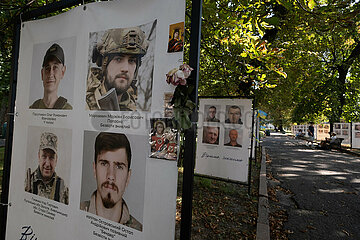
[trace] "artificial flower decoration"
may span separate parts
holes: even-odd
[[[190,76],[191,72],[193,69],[187,64],[182,64],[179,68],[175,68],[169,71],[166,75],[166,80],[168,84],[171,84],[175,86],[182,85],[186,85],[186,79]]]

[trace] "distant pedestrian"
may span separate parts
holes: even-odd
[[[309,136],[308,140],[308,144],[310,144],[312,148],[313,144],[314,138],[314,127],[312,122],[310,122],[310,126],[308,128],[308,138]]]

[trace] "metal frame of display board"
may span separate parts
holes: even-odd
[[[231,183],[236,183],[236,184],[248,186],[248,193],[250,196],[251,192],[251,178],[252,164],[254,160],[256,164],[256,150],[255,153],[255,158],[253,158],[252,149],[254,142],[254,126],[255,120],[254,122],[255,104],[255,96],[199,96],[200,99],[204,98],[213,99],[252,99],[252,120],[251,127],[252,125],[251,134],[250,151],[249,160],[248,179],[248,183],[246,183],[234,180],[226,179],[218,177],[206,175],[196,173],[193,175],[205,178],[213,179]]]
[[[197,112],[197,108],[194,108],[191,115],[191,120],[192,124],[191,128],[185,131],[184,157],[183,166],[184,169],[183,174],[182,199],[180,234],[180,240],[186,240],[191,239],[192,211],[193,185],[196,147],[195,143],[196,139],[197,123],[198,116]],[[189,54],[189,65],[194,69],[192,72],[188,83],[194,85],[194,90],[191,95],[191,99],[197,107],[198,103],[198,93],[199,73],[200,51],[202,6],[202,0],[192,0],[191,19],[190,45]]]
[[[51,3],[45,6],[29,12],[21,13],[14,19],[13,24],[14,24],[13,31],[12,62],[10,82],[9,111],[8,115],[6,137],[5,152],[3,173],[2,186],[1,200],[0,205],[0,239],[5,240],[6,229],[7,211],[8,206],[12,204],[8,202],[9,192],[10,175],[11,161],[11,156],[13,139],[13,135],[15,108],[17,81],[18,64],[20,41],[20,36],[21,26],[23,21],[34,20],[39,17],[47,14],[62,10],[63,9],[93,1],[75,0],[64,0],[57,2]]]
[[[21,25],[23,21],[34,20],[41,16],[48,14],[81,4],[95,2],[92,0],[61,0],[28,12],[22,13],[14,19],[13,38],[12,61],[9,103],[9,108],[6,141],[4,164],[1,199],[0,206],[0,239],[5,240],[6,223],[8,206],[12,204],[8,202],[12,145],[13,137],[15,101],[16,97],[17,79],[19,51]],[[194,160],[195,147],[193,143],[195,140],[196,132],[197,113],[195,108],[191,116],[192,128],[185,131],[185,137],[190,141],[185,141],[185,150],[184,154],[186,161],[184,161],[184,167],[182,199],[181,228],[180,239],[190,239],[191,233],[192,205],[194,166],[195,158]],[[198,82],[200,54],[201,21],[202,11],[202,0],[192,0],[191,26],[189,60],[189,65],[194,69],[189,79],[189,84],[193,84],[195,87],[191,97],[197,106],[198,99]]]

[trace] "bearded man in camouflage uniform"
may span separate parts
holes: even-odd
[[[94,47],[92,55],[92,62],[99,66],[90,68],[87,81],[87,87],[86,100],[88,109],[93,110],[131,111],[135,111],[137,97],[136,80],[141,62],[141,58],[146,54],[148,46],[148,42],[145,38],[145,33],[138,27],[127,28],[111,29],[105,32],[100,42]]]
[[[48,132],[44,132],[41,136],[39,149],[38,156],[39,165],[37,169],[32,173],[30,168],[28,169],[25,184],[25,191],[53,200],[66,204],[68,204],[68,189],[65,185],[63,179],[58,176],[55,171],[56,164],[58,159],[57,144],[58,139],[56,135],[52,133]]]
[[[95,151],[93,165],[93,172],[97,184],[97,188],[93,193],[88,201],[84,201],[80,203],[80,209],[132,228],[142,232],[142,224],[130,214],[130,211],[123,197],[123,195],[130,181],[132,171],[131,167],[132,153],[130,143],[126,135],[121,133],[116,133],[100,132],[95,139]]]

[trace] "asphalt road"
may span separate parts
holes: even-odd
[[[274,179],[268,179],[270,187],[278,189],[275,193],[280,202],[270,201],[270,212],[281,210],[285,210],[289,220],[284,224],[284,229],[288,230],[288,235],[289,239],[324,239],[328,240],[343,239],[360,239],[360,198],[359,194],[360,186],[360,157],[350,155],[333,150],[329,151],[311,148],[306,146],[305,141],[292,139],[292,138],[283,134],[273,134],[263,140],[263,146],[265,146],[272,162],[267,165],[267,171],[273,175]]]

